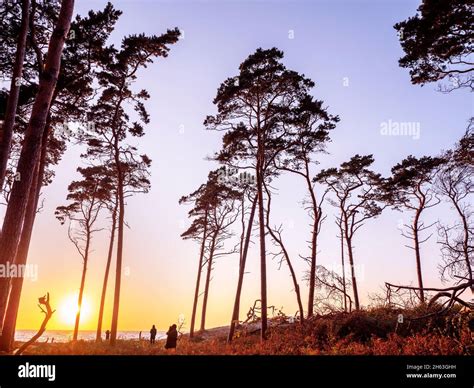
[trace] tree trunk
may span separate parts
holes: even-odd
[[[346,240],[351,271],[352,282],[354,298],[355,309],[358,310],[360,309],[359,297],[358,292],[354,263],[353,252],[351,238],[346,235]]]
[[[114,301],[111,328],[110,344],[113,346],[116,344],[118,321],[120,297],[123,250],[124,220],[125,205],[124,201],[123,184],[123,178],[120,164],[119,155],[117,152],[116,157],[116,161],[118,172],[118,186],[117,190],[118,194],[119,208],[118,230],[117,245],[116,270],[115,282]]]
[[[347,292],[346,288],[345,267],[344,246],[344,232],[342,226],[340,228],[341,237],[340,235],[341,256],[342,274],[342,282],[344,297],[344,311],[346,312],[348,311],[347,304]]]
[[[261,298],[261,341],[266,340],[267,336],[266,334],[268,322],[267,321],[267,292],[266,259],[265,234],[265,226],[264,203],[263,196],[264,174],[264,163],[265,151],[264,142],[262,138],[262,130],[259,124],[258,126],[257,132],[258,142],[257,152],[256,175],[258,206],[259,228],[260,252]]]
[[[208,210],[206,209],[205,213],[205,217],[203,231],[203,239],[201,245],[198,270],[195,290],[193,303],[193,307],[191,319],[190,334],[190,338],[193,338],[194,334],[194,330],[197,311],[197,308],[199,296],[200,281],[202,272],[204,253],[207,236]]]
[[[83,263],[83,267],[81,281],[78,298],[78,302],[76,315],[75,324],[73,335],[73,341],[76,341],[78,339],[78,335],[80,320],[81,311],[82,305],[83,295],[85,284],[89,252],[90,240],[90,233],[91,232],[87,231],[87,239]]]
[[[304,320],[304,312],[301,298],[300,289],[294,269],[292,264],[290,258],[289,254],[283,242],[280,231],[274,231],[270,226],[271,195],[271,193],[268,188],[264,183],[265,190],[267,194],[267,199],[266,222],[266,228],[271,236],[275,242],[280,248],[289,268],[293,283],[299,309],[300,319],[300,323],[302,324]]]
[[[264,212],[263,195],[263,178],[261,172],[257,172],[258,198],[259,226],[260,254],[261,290],[261,339],[264,340],[266,339],[267,323],[267,289],[266,266],[265,230]]]
[[[20,33],[18,38],[15,61],[13,69],[4,122],[0,134],[0,190],[2,190],[5,178],[6,171],[10,152],[13,133],[21,83],[23,71],[23,67],[30,14],[30,0],[22,0],[22,15]]]
[[[302,301],[300,292],[300,288],[298,283],[297,278],[288,253],[286,249],[283,244],[282,240],[276,237],[273,232],[270,232],[274,238],[280,246],[282,250],[291,274],[292,279],[299,308],[300,318],[300,323],[302,324],[304,320],[304,313]]]
[[[35,219],[46,165],[47,148],[49,133],[49,117],[48,123],[45,129],[42,140],[41,153],[38,172],[35,175],[33,182],[32,189],[30,190],[24,225],[23,226],[20,243],[15,261],[16,265],[23,265],[27,263],[28,253]],[[16,324],[21,297],[23,281],[23,277],[12,278],[12,286],[10,294],[2,332],[2,336],[0,336],[0,350],[8,351],[12,348],[14,340]]]
[[[243,246],[244,248],[245,240],[246,229],[245,220],[245,191],[242,196],[241,203],[241,210],[242,208],[241,215],[241,225],[242,229],[240,237],[239,254],[239,269],[242,264]]]
[[[104,311],[108,280],[110,269],[113,253],[114,242],[115,238],[115,234],[117,218],[117,206],[118,202],[116,197],[113,213],[112,211],[112,227],[110,237],[108,254],[102,289],[100,306],[98,319],[98,323],[96,335],[96,342],[100,342],[101,340],[103,316]]]
[[[207,266],[207,271],[205,287],[203,301],[200,331],[205,331],[205,325],[207,306],[208,297],[211,278],[213,259],[214,252],[215,248],[215,245],[219,231],[218,228],[214,233],[211,244],[208,261]]]
[[[466,265],[467,273],[468,271],[468,280],[473,281],[473,273],[469,253],[470,248],[469,245],[469,239],[470,229],[466,214],[464,214],[459,205],[458,202],[451,198],[455,208],[459,215],[461,219],[463,227],[463,254]],[[471,292],[474,293],[474,285],[471,285]]]
[[[5,264],[15,260],[25,216],[29,193],[35,171],[36,162],[40,152],[41,144],[41,139],[46,123],[59,72],[62,52],[65,40],[69,30],[74,6],[74,0],[63,0],[57,23],[51,36],[44,72],[40,76],[39,88],[36,96],[18,164],[18,172],[21,179],[14,182],[8,206],[5,214],[0,242],[0,251],[3,255],[0,259],[0,264]],[[0,279],[0,323],[4,319],[10,286],[10,277]]]
[[[418,227],[419,219],[421,214],[421,210],[417,210],[414,220],[413,225],[413,232],[414,246],[416,261],[417,273],[419,292],[419,297],[422,304],[425,304],[425,299],[423,287],[421,260],[420,248]]]
[[[228,342],[232,341],[236,326],[239,321],[240,300],[241,296],[243,282],[245,271],[246,262],[251,236],[254,218],[256,209],[257,201],[257,196],[253,201],[248,223],[244,245],[239,268],[239,274],[237,287],[232,316],[228,337]]]
[[[319,232],[319,211],[317,202],[309,176],[309,170],[306,164],[306,171],[305,178],[309,193],[310,193],[314,221],[312,233],[311,244],[310,272],[309,285],[308,306],[308,310],[307,314],[308,318],[312,317],[314,312],[314,295],[316,283],[316,267],[317,243],[317,239]]]
[[[314,297],[316,282],[316,264],[317,240],[318,230],[317,221],[315,220],[313,227],[311,245],[311,253],[310,274],[309,285],[308,306],[308,310],[307,314],[308,318],[312,317],[314,312]]]
[[[47,324],[55,311],[52,310],[49,302],[50,298],[48,292],[47,295],[39,299],[39,306],[43,313],[45,313],[45,316],[38,332],[29,340],[22,345],[15,354],[20,355],[33,343],[40,338],[45,331]],[[42,304],[46,307],[41,307]]]

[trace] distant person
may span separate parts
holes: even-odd
[[[177,328],[176,324],[173,324],[173,325],[169,327],[169,329],[167,333],[167,338],[165,346],[166,349],[171,349],[175,350],[176,348],[178,335]]]
[[[142,339],[142,331],[140,331],[139,334],[139,341],[143,340]]]
[[[150,343],[153,344],[155,343],[156,333],[157,335],[157,330],[155,326],[156,325],[153,325],[150,331]]]
[[[107,329],[105,333],[106,335],[106,340],[108,341],[110,338],[110,331],[108,330]]]

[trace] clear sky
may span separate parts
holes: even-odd
[[[355,154],[374,154],[376,170],[386,176],[392,166],[408,155],[435,154],[451,145],[461,137],[473,112],[473,97],[463,90],[444,95],[436,91],[436,85],[415,86],[410,83],[408,70],[399,68],[397,61],[402,53],[393,24],[415,14],[420,0],[252,1],[136,1],[113,1],[114,6],[124,12],[113,34],[113,41],[119,43],[122,36],[135,33],[159,34],[176,26],[184,32],[184,39],[172,47],[168,58],[159,60],[140,73],[136,88],[146,88],[152,96],[147,105],[152,118],[145,135],[139,142],[139,148],[153,159],[151,193],[129,199],[126,214],[129,227],[125,236],[124,272],[120,313],[119,330],[148,330],[153,323],[163,330],[184,314],[189,327],[199,248],[193,241],[181,241],[180,235],[189,222],[186,218],[188,209],[178,204],[178,199],[204,182],[213,164],[204,158],[220,148],[220,133],[205,132],[202,124],[206,115],[216,113],[212,101],[219,85],[226,78],[237,74],[239,64],[258,47],[277,47],[285,52],[284,64],[316,81],[314,96],[325,101],[330,113],[340,115],[341,121],[333,133],[328,155],[321,158],[321,167],[335,166]],[[66,229],[54,217],[54,207],[64,204],[68,185],[76,175],[80,150],[72,144],[57,169],[54,183],[44,191],[44,207],[36,223],[28,262],[38,265],[38,279],[25,281],[18,324],[20,328],[37,328],[42,318],[36,299],[47,291],[51,293],[53,307],[63,308],[64,300],[78,291],[81,273],[81,259],[68,239]],[[364,305],[369,303],[368,294],[380,291],[384,281],[410,283],[416,280],[415,261],[397,227],[401,220],[407,222],[410,216],[388,210],[380,217],[367,223],[355,239],[355,262],[360,267],[359,290]],[[297,256],[309,254],[306,241],[310,238],[309,219],[300,205],[306,191],[299,177],[287,176],[275,183],[279,190],[272,216],[275,224],[283,223],[285,239],[304,290],[303,295],[306,307],[307,288],[302,279],[308,266]],[[210,289],[208,327],[229,324],[237,277],[238,257],[234,255],[217,260]],[[95,237],[86,283],[85,296],[90,306],[90,315],[84,319],[81,329],[95,329],[108,240],[105,229]],[[281,268],[268,257],[268,283],[269,303],[292,315],[297,309],[287,266]],[[328,217],[321,235],[319,264],[330,266],[339,263],[339,248],[332,208],[326,205]],[[245,278],[241,312],[245,313],[260,295],[258,249],[255,243],[248,258],[248,273]],[[437,266],[440,258],[435,234],[422,248],[422,262],[426,285],[439,285]],[[412,122],[420,125],[420,137],[380,135],[381,125],[389,122]],[[453,220],[454,214],[446,205],[427,211],[426,221]],[[88,9],[102,9],[106,1],[77,1],[76,11],[84,15]],[[50,329],[73,329],[59,312],[51,319]],[[110,322],[113,282],[111,277],[106,309],[105,331]]]

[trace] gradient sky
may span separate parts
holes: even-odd
[[[124,12],[113,34],[113,41],[118,44],[122,36],[134,33],[160,34],[168,28],[179,27],[184,33],[184,39],[172,47],[168,58],[159,60],[140,73],[136,88],[147,88],[151,95],[147,105],[152,118],[145,135],[139,142],[139,148],[153,159],[151,193],[128,199],[126,216],[130,229],[126,230],[122,295],[118,330],[149,330],[152,324],[163,330],[184,314],[189,328],[198,252],[197,243],[181,240],[180,235],[189,222],[186,218],[188,208],[178,205],[179,196],[191,192],[206,179],[208,171],[216,166],[204,158],[220,148],[221,133],[205,132],[202,123],[206,115],[216,113],[212,101],[219,85],[227,77],[236,75],[240,63],[257,48],[277,47],[285,52],[284,64],[316,81],[314,96],[325,101],[329,111],[340,116],[341,122],[333,133],[328,155],[321,158],[321,167],[335,166],[355,154],[375,154],[374,169],[386,176],[392,166],[410,154],[417,156],[436,153],[451,146],[461,137],[473,112],[473,99],[465,89],[444,95],[436,91],[436,85],[415,86],[410,83],[408,70],[399,68],[397,61],[402,53],[393,25],[415,13],[419,0],[375,1],[142,1],[112,1],[116,7]],[[25,282],[18,322],[19,329],[39,327],[42,317],[36,305],[37,298],[49,290],[54,308],[60,306],[64,298],[78,291],[81,273],[81,259],[68,239],[66,229],[54,217],[54,208],[64,203],[69,184],[80,161],[80,149],[71,145],[56,172],[54,183],[44,191],[44,209],[37,219],[28,262],[38,265],[38,280]],[[355,239],[355,262],[360,267],[359,290],[364,305],[369,303],[368,294],[380,291],[384,281],[408,284],[416,280],[414,259],[397,227],[401,220],[407,222],[410,215],[388,210],[376,220],[369,221]],[[284,176],[275,184],[279,191],[272,216],[275,224],[283,223],[285,239],[304,289],[303,298],[306,307],[307,288],[302,279],[308,266],[297,256],[309,254],[306,241],[310,238],[309,219],[300,204],[305,194],[303,182],[295,176]],[[237,277],[238,257],[234,255],[217,260],[210,289],[208,327],[229,324]],[[95,329],[107,246],[107,234],[106,230],[95,237],[84,293],[91,305],[92,315],[81,324],[82,329]],[[268,257],[268,302],[292,314],[297,310],[290,276],[285,264],[281,269]],[[319,264],[330,266],[339,263],[339,248],[332,207],[326,205],[328,217],[321,235]],[[258,249],[255,243],[248,258],[248,273],[245,277],[241,313],[245,313],[260,295]],[[422,262],[426,285],[440,285],[437,267],[440,257],[435,235],[422,248]],[[381,124],[388,121],[420,123],[421,135],[418,140],[405,136],[381,136]],[[453,220],[454,214],[446,205],[427,211],[426,221]],[[88,9],[102,9],[106,1],[77,1],[76,11],[84,15]],[[104,331],[110,323],[113,283],[111,279],[107,301]],[[50,322],[49,329],[71,329],[57,313]]]

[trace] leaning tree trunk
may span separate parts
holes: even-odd
[[[38,306],[45,315],[45,316],[39,330],[31,339],[27,341],[16,351],[15,355],[20,355],[32,344],[36,341],[42,336],[46,329],[47,324],[52,316],[56,310],[52,310],[50,304],[49,300],[50,300],[49,292],[43,297],[39,298],[39,302]],[[44,305],[44,308],[41,306]]]
[[[218,228],[214,233],[211,243],[208,261],[207,266],[207,271],[205,287],[203,300],[200,331],[205,331],[205,326],[207,306],[208,297],[209,293],[209,289],[211,278],[214,251],[217,238],[219,231]]]
[[[108,254],[102,289],[100,306],[98,319],[98,323],[96,335],[96,342],[100,342],[102,338],[102,326],[104,309],[109,275],[113,252],[114,243],[117,218],[117,203],[118,205],[117,198],[116,199],[114,207],[112,214],[112,227],[110,237]]]
[[[123,252],[124,221],[124,216],[125,208],[124,197],[123,176],[120,163],[118,151],[116,151],[116,164],[118,172],[118,189],[117,187],[119,205],[118,212],[118,228],[117,245],[116,268],[114,300],[112,317],[110,343],[113,347],[116,343],[118,325],[119,307],[120,301],[121,279]]]
[[[260,252],[261,290],[261,339],[264,340],[268,337],[266,335],[267,329],[267,293],[266,260],[265,235],[263,200],[263,192],[261,187],[258,187],[258,194],[259,222],[260,242]]]
[[[473,248],[469,246],[469,234],[471,233],[468,221],[466,216],[460,207],[459,203],[452,198],[451,198],[454,206],[460,217],[462,222],[463,228],[463,255],[466,266],[466,269],[468,273],[468,280],[471,281],[472,286],[470,287],[472,293],[474,293],[473,274],[470,255],[470,250]]]
[[[258,206],[260,251],[261,299],[261,340],[266,340],[267,336],[266,334],[268,322],[267,321],[267,283],[265,234],[265,223],[264,208],[263,195],[264,173],[263,169],[264,157],[264,147],[262,138],[261,129],[258,132],[258,149],[256,175],[257,186]]]
[[[83,263],[83,267],[79,292],[78,299],[78,306],[76,314],[74,331],[73,334],[73,341],[77,341],[78,337],[81,311],[82,307],[83,295],[85,286],[85,282],[89,255],[90,241],[90,230],[87,230],[86,244],[84,254]]]
[[[316,197],[309,176],[309,170],[306,164],[306,171],[305,178],[308,190],[310,194],[312,208],[314,220],[311,242],[310,272],[309,281],[308,309],[307,314],[308,318],[312,317],[314,312],[314,295],[316,283],[316,268],[317,244],[317,240],[319,232],[319,216],[320,218]]]
[[[46,164],[47,148],[49,133],[49,124],[47,124],[43,135],[41,149],[41,154],[38,171],[34,178],[32,188],[30,191],[22,233],[15,263],[20,266],[27,263],[29,248],[41,190]],[[14,340],[17,319],[20,302],[23,283],[23,277],[12,278],[12,286],[8,302],[8,306],[6,311],[3,329],[0,338],[0,350],[8,351],[12,348]]]
[[[203,239],[201,245],[197,277],[196,282],[194,297],[193,303],[193,307],[191,319],[190,334],[190,338],[193,338],[194,334],[194,330],[197,311],[197,307],[198,303],[200,283],[202,272],[204,253],[207,236],[208,211],[206,208],[204,220],[203,235]]]
[[[22,77],[24,60],[26,47],[26,41],[28,33],[28,28],[30,16],[30,0],[22,0],[22,13],[20,31],[18,38],[16,52],[15,61],[13,69],[4,122],[0,134],[0,191],[3,187],[10,152],[13,134],[13,130],[17,108]]]
[[[63,0],[56,25],[50,39],[44,71],[41,73],[38,92],[34,102],[30,119],[25,135],[24,141],[17,168],[20,179],[14,183],[7,208],[5,214],[0,242],[0,251],[2,255],[0,263],[4,265],[15,260],[25,216],[29,193],[33,180],[36,162],[40,152],[41,144],[41,139],[46,123],[59,72],[64,43],[70,27],[74,4],[74,0]],[[10,286],[10,277],[0,278],[0,322],[3,323]]]
[[[417,210],[414,220],[413,225],[413,235],[415,255],[416,260],[417,276],[418,281],[419,293],[420,302],[423,304],[425,303],[425,297],[423,287],[422,269],[421,264],[420,242],[419,241],[419,221],[421,210]]]
[[[312,317],[314,313],[314,296],[316,284],[316,263],[317,245],[318,227],[316,217],[315,218],[312,232],[311,247],[310,270],[309,286],[308,305],[308,310],[307,314],[308,318]]]
[[[299,284],[292,264],[287,250],[286,249],[280,236],[278,236],[271,230],[269,226],[267,226],[268,230],[272,237],[277,243],[280,247],[284,256],[290,271],[297,301],[300,317],[300,323],[302,324],[304,320],[304,313]]]
[[[239,322],[239,318],[240,302],[243,282],[245,271],[246,262],[248,251],[249,246],[251,238],[252,228],[256,209],[257,201],[257,196],[253,201],[248,223],[244,245],[239,268],[239,274],[237,287],[232,316],[228,337],[228,342],[232,341],[236,326]]]
[[[281,253],[285,259],[289,268],[295,292],[298,306],[299,310],[300,320],[301,325],[304,320],[304,313],[300,290],[297,278],[292,264],[290,258],[289,254],[283,242],[280,231],[274,231],[270,226],[271,195],[270,191],[269,191],[267,186],[264,183],[265,190],[267,194],[266,226],[266,228],[271,236],[275,242],[281,249]]]
[[[345,264],[344,243],[344,232],[342,227],[341,225],[340,230],[341,235],[340,238],[341,257],[342,277],[342,285],[344,297],[344,311],[348,313],[347,298],[346,282],[345,271]]]
[[[351,271],[352,284],[353,288],[354,299],[355,309],[358,310],[360,309],[359,297],[358,292],[357,283],[354,265],[354,261],[352,245],[352,240],[350,236],[349,238],[346,232],[346,239],[348,254]]]

